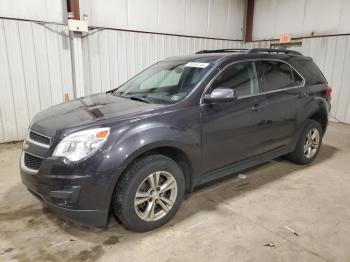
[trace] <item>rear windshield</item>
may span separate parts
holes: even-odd
[[[324,76],[320,70],[314,62],[310,60],[299,60],[298,63],[302,68],[304,77],[306,78],[306,84],[308,85],[325,84],[328,82],[327,81]]]

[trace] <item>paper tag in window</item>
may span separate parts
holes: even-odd
[[[181,97],[178,95],[175,95],[171,96],[171,101],[178,101]]]
[[[201,68],[205,68],[210,64],[208,63],[192,62],[188,62],[185,66],[186,67],[190,67]]]

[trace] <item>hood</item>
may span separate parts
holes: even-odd
[[[103,93],[75,99],[70,102],[60,104],[49,108],[37,114],[33,119],[31,123],[31,129],[39,133],[52,137],[55,135],[58,130],[69,129],[83,126],[98,122],[106,124],[109,120],[112,125],[116,124],[120,121],[131,118],[134,118],[141,115],[145,115],[150,113],[157,109],[164,108],[164,105],[154,104],[149,104],[128,99],[114,96],[110,94]]]

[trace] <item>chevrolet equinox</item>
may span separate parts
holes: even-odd
[[[110,91],[79,98],[69,102],[56,105],[37,114],[31,122],[23,147],[20,163],[22,181],[29,191],[60,216],[90,226],[103,226],[107,224],[111,212],[129,230],[140,232],[148,231],[167,223],[177,212],[185,194],[200,185],[284,155],[296,164],[310,164],[318,154],[327,125],[332,91],[323,75],[311,58],[293,50],[256,49],[234,49],[204,50],[190,56],[168,58],[149,67],[119,87]]]

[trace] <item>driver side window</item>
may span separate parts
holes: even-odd
[[[259,93],[259,92],[255,62],[242,62],[233,64],[226,68],[214,81],[211,87],[211,91],[217,88],[226,88],[235,89],[237,94],[238,98],[247,96]]]

